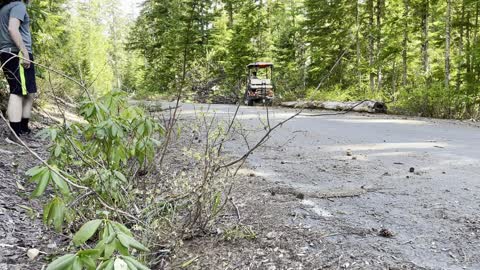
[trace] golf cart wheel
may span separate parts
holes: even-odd
[[[251,99],[247,99],[247,105],[250,106],[254,106],[254,101]]]
[[[270,99],[264,99],[263,102],[265,106],[272,106],[273,105],[273,101]]]

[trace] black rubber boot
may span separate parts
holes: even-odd
[[[31,133],[31,129],[28,127],[29,121],[31,119],[27,118],[22,118],[21,123],[21,133],[25,134],[29,134]]]
[[[10,122],[10,125],[13,130],[16,134],[18,136],[22,134],[22,123],[20,122]]]
[[[21,143],[17,138],[18,137],[21,135],[21,122],[10,122],[10,126],[13,130],[15,132],[9,132],[9,134],[7,137],[7,143],[9,139],[11,143],[14,143],[18,145]]]

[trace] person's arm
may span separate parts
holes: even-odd
[[[9,22],[9,28],[8,26],[9,33],[12,39],[15,44],[20,50],[22,54],[21,55],[21,56],[26,59],[20,59],[21,63],[27,70],[30,66],[30,60],[28,51],[24,43],[21,35],[19,30],[21,21],[18,18],[10,17]]]

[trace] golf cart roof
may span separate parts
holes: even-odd
[[[255,62],[257,63],[252,63],[247,66],[247,68],[264,68],[273,67],[274,65],[273,63],[267,62]]]

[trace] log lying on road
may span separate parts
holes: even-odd
[[[166,109],[162,106],[162,102],[160,101],[155,101],[139,100],[135,100],[131,99],[127,101],[129,105],[134,106],[142,107],[149,111],[150,112],[158,112],[163,111]]]
[[[373,101],[341,102],[336,102],[330,101],[326,102],[310,101],[294,101],[292,102],[282,102],[280,106],[292,108],[307,109],[323,109],[327,110],[348,111],[362,112],[375,113],[387,113],[387,107],[384,102]]]

